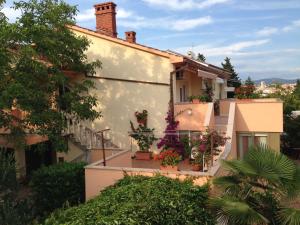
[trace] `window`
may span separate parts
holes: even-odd
[[[258,145],[268,145],[268,141],[267,140],[268,136],[267,134],[255,133],[247,133],[243,134],[239,134],[238,137],[238,154],[239,158],[243,158],[244,156],[248,151],[251,146]]]

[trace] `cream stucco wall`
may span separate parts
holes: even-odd
[[[110,128],[112,142],[122,148],[130,148],[130,140],[128,136],[130,129],[129,120],[136,121],[134,114],[137,111],[148,110],[148,126],[155,129],[156,133],[162,134],[165,127],[165,117],[167,112],[170,95],[169,90],[170,74],[174,69],[170,59],[116,43],[112,42],[90,35],[85,34],[88,39],[92,42],[90,47],[87,52],[88,60],[94,60],[99,59],[102,63],[102,69],[97,70],[96,78],[91,78],[95,84],[95,88],[89,92],[96,95],[100,103],[98,108],[102,113],[103,117],[88,125],[95,131]],[[120,80],[110,80],[112,79],[122,79],[136,81],[155,82],[153,83],[131,82]],[[98,77],[111,78],[109,79],[103,79]],[[82,34],[77,32],[78,36]]]
[[[237,102],[236,113],[236,132],[246,132],[248,131],[253,132],[276,132],[280,133],[283,132],[283,103],[281,102],[250,102],[245,101],[243,102]]]
[[[171,63],[169,58],[160,56],[147,52],[143,51],[127,46],[97,37],[91,35],[79,33],[78,31],[74,31],[76,34],[87,37],[91,42],[91,44],[87,52],[88,60],[94,60],[99,59],[102,63],[102,68],[97,70],[96,76],[102,76],[106,77],[124,79],[146,81],[152,82],[156,82],[169,83],[169,75],[172,70],[173,72],[173,66]]]

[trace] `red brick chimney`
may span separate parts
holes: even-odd
[[[103,3],[94,5],[96,18],[96,31],[99,33],[114,37],[117,37],[116,17],[116,7],[117,5],[112,2],[105,2],[107,3]]]
[[[127,41],[131,43],[136,43],[136,32],[132,31],[127,31],[129,32],[125,32],[126,40]]]

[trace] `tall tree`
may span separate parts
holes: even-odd
[[[230,72],[231,74],[231,76],[227,83],[229,87],[234,87],[236,88],[241,86],[241,80],[235,70],[233,65],[231,63],[231,59],[227,57],[224,59],[224,63],[222,63],[223,68]]]
[[[89,46],[89,41],[84,37],[75,35],[68,27],[75,24],[75,18],[77,11],[76,7],[71,6],[60,0],[30,0],[14,3],[14,9],[22,11],[22,15],[12,24],[7,23],[5,19],[1,21],[0,36],[0,126],[11,130],[11,136],[18,137],[24,137],[25,133],[33,133],[49,137],[56,146],[56,150],[64,149],[63,140],[61,135],[66,126],[65,113],[70,114],[78,119],[87,120],[92,120],[102,115],[96,110],[97,102],[96,97],[89,94],[89,89],[93,87],[93,82],[84,79],[84,75],[95,73],[95,69],[101,66],[100,61],[88,62],[85,52]],[[65,75],[65,71],[71,71],[83,78],[83,82],[73,82]],[[20,117],[11,112],[13,108],[26,112]]]
[[[245,82],[245,85],[248,86],[254,86],[254,82],[251,78],[249,75]]]
[[[201,62],[205,62],[206,60],[206,58],[203,54],[199,53],[198,52],[197,60]]]

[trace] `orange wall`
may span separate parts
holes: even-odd
[[[204,129],[204,125],[206,114],[208,109],[208,105],[209,104],[205,103],[196,104],[186,103],[175,104],[175,115],[177,115],[175,119],[179,121],[179,125],[178,130],[195,130],[195,131]],[[192,113],[190,116],[188,113],[188,109],[192,109]]]
[[[243,132],[241,131],[248,132],[283,132],[283,102],[246,102],[248,101],[243,102],[239,101],[236,108],[236,132]]]
[[[149,170],[151,169],[145,170],[133,169],[115,168],[109,167],[105,168],[101,167],[87,167],[85,170],[85,174],[86,196],[86,201],[98,195],[103,189],[116,183],[116,182],[124,177],[124,171],[128,175],[139,175],[152,177],[158,174],[159,170]],[[180,174],[177,172],[161,172],[160,170],[161,175],[174,179],[178,179],[183,180],[192,176],[190,175]],[[194,176],[193,183],[200,186],[206,184],[211,177],[203,176]]]

